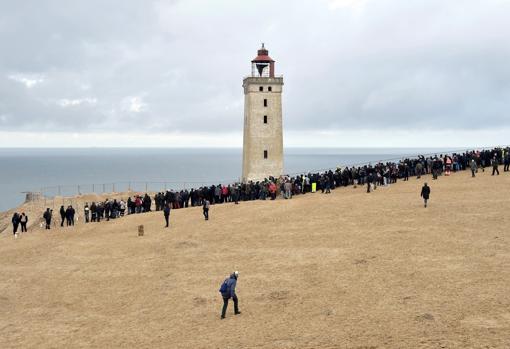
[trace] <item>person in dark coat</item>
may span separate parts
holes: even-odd
[[[45,229],[49,230],[51,226],[52,212],[48,207],[47,210],[44,212],[43,217],[45,221],[46,225],[45,224]],[[63,206],[62,207],[63,209]]]
[[[163,210],[164,216],[166,222],[166,226],[164,227],[169,227],[169,219],[171,207],[170,208],[170,203],[167,203],[164,208]]]
[[[16,212],[15,212],[12,217],[11,221],[13,226],[13,234],[16,238],[17,237],[17,233],[20,222],[20,215]]]
[[[226,291],[222,293],[223,302],[223,306],[222,310],[221,319],[224,319],[225,317],[229,299],[232,298],[234,305],[234,314],[236,315],[241,314],[238,307],[238,298],[235,291],[239,274],[240,272],[236,271],[231,274],[229,278],[224,281],[226,284]]]
[[[67,226],[74,226],[74,218],[75,212],[74,208],[71,205],[66,209],[65,214],[66,219],[67,223]]]
[[[107,199],[106,200],[104,204],[104,208],[105,216],[106,221],[109,221],[111,216],[112,206],[111,202]]]
[[[64,225],[64,221],[66,220],[66,210],[63,205],[62,205],[59,212],[60,212],[61,220],[61,227],[65,226]]]
[[[27,228],[28,218],[27,216],[23,211],[20,217],[21,231],[23,232],[27,232]]]
[[[427,201],[429,200],[430,194],[431,191],[429,185],[428,187],[427,183],[424,183],[424,184],[421,191],[421,196],[424,200],[424,206],[426,209],[427,205]]]
[[[97,207],[95,202],[92,202],[91,207],[90,205],[91,218],[91,222],[96,222],[97,218]]]

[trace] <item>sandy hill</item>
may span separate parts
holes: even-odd
[[[314,194],[284,200],[212,206],[210,221],[204,221],[199,208],[172,211],[172,229],[164,229],[162,213],[135,215],[115,221],[53,229],[49,232],[36,228],[15,241],[7,232],[0,234],[0,336],[3,348],[354,348],[510,348],[510,173],[492,177],[486,172],[473,179],[467,172],[433,181],[429,178],[404,182],[366,194],[363,188],[341,188],[330,195]],[[239,269],[238,292],[242,314],[234,317],[230,303],[227,319],[219,320],[221,304],[218,288],[227,273]],[[419,194],[423,180],[428,180],[432,188],[430,207],[424,210]],[[145,236],[137,237],[138,224],[145,225]]]

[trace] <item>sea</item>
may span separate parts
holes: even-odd
[[[61,196],[72,196],[82,193],[122,192],[129,189],[142,192],[199,187],[204,185],[232,183],[240,179],[242,164],[242,148],[189,149],[175,148],[7,148],[0,148],[0,212],[19,206],[25,200],[26,192],[41,192],[45,197]],[[340,166],[373,163],[383,160],[396,160],[410,156],[447,152],[461,149],[414,148],[286,148],[284,154],[284,165],[286,174],[295,174],[334,169]]]

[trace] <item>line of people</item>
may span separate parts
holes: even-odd
[[[352,186],[366,186],[368,194],[379,186],[387,186],[395,183],[399,180],[408,181],[411,176],[419,179],[422,175],[431,174],[434,181],[443,175],[448,176],[453,172],[461,171],[470,169],[474,178],[480,167],[484,171],[485,167],[492,166],[494,175],[499,175],[499,165],[504,164],[503,171],[508,173],[510,165],[510,147],[487,150],[473,150],[462,153],[444,154],[426,157],[422,155],[412,158],[406,158],[396,162],[381,162],[371,165],[339,167],[335,170],[290,176],[270,177],[261,181],[252,181],[245,183],[221,184],[177,191],[172,190],[156,193],[153,199],[147,194],[130,197],[127,201],[107,200],[103,202],[93,203],[84,207],[85,222],[98,222],[121,217],[127,214],[150,212],[154,203],[155,210],[178,209],[190,207],[202,206],[205,219],[208,219],[209,206],[226,203],[237,203],[241,201],[262,200],[274,200],[279,196],[285,199],[290,199],[294,196],[319,191],[326,194],[339,187]],[[207,211],[203,206],[207,202]]]

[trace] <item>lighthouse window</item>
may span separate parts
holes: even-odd
[[[264,150],[264,159],[267,159],[268,157],[268,151],[266,150]]]
[[[264,115],[264,119],[262,120],[264,120],[264,124],[267,124],[267,115]]]
[[[260,86],[259,89],[260,92],[264,91],[263,90],[263,86]]]
[[[267,107],[267,99],[264,99],[264,107]]]
[[[270,92],[272,91],[272,87],[270,85],[268,88],[269,93]]]

